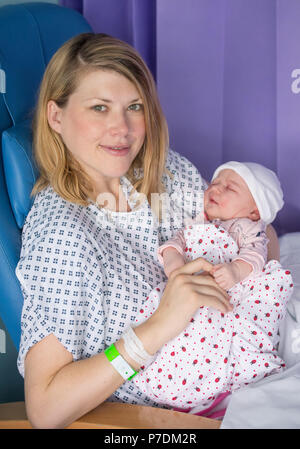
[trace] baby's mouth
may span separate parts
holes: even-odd
[[[218,203],[212,198],[210,198],[209,201],[210,203],[218,205]]]

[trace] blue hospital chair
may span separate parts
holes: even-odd
[[[0,141],[1,152],[0,165],[0,402],[23,400],[23,381],[16,368],[16,360],[20,337],[20,320],[23,301],[22,293],[14,271],[19,258],[21,243],[21,229],[32,202],[29,196],[38,172],[31,161],[31,136],[30,125],[40,82],[47,63],[58,48],[66,41],[76,34],[93,31],[85,19],[77,11],[48,3],[27,3],[0,7]]]

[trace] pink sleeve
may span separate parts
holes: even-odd
[[[183,230],[179,230],[172,239],[168,240],[165,244],[161,245],[158,249],[158,258],[159,262],[163,265],[163,258],[162,254],[165,249],[169,247],[172,247],[176,249],[180,254],[184,256],[185,254],[185,247],[186,245]]]
[[[242,260],[250,264],[253,269],[252,275],[260,274],[267,261],[267,246],[268,240],[266,236],[266,225],[261,221],[254,222],[248,219],[241,219],[236,221],[230,230],[230,233],[233,234],[236,241],[239,247],[239,254],[234,259]]]

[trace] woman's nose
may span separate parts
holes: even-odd
[[[129,132],[129,124],[125,113],[119,112],[114,114],[110,117],[110,131],[112,135],[117,136],[124,137],[122,136],[127,136]]]

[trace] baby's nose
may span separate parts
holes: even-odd
[[[211,190],[215,193],[222,193],[223,189],[224,190],[222,186],[223,185],[217,184],[213,184],[215,185],[211,185]]]

